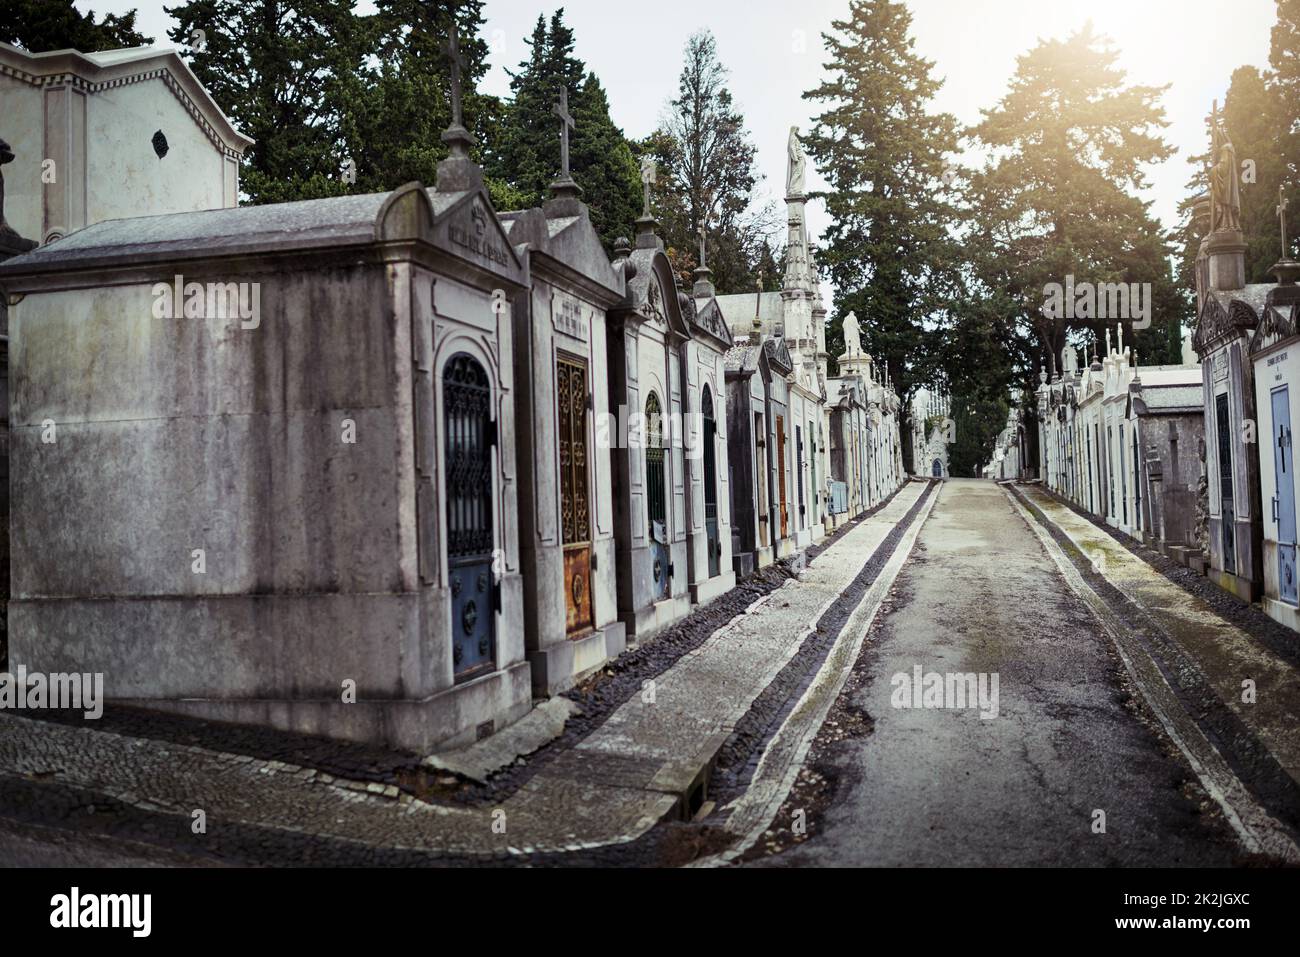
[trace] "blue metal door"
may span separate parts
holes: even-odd
[[[1272,391],[1273,434],[1276,493],[1274,500],[1274,511],[1278,526],[1278,575],[1280,599],[1297,605],[1295,483],[1289,407],[1289,389],[1285,386]]]
[[[453,668],[456,681],[466,681],[494,668],[495,612],[499,605],[499,593],[493,570],[493,543],[491,448],[495,443],[495,428],[490,416],[491,388],[485,369],[472,357],[463,353],[453,356],[444,367],[443,382],[446,439],[445,460],[447,490],[447,545],[451,614]]]

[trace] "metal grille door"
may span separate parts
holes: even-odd
[[[444,368],[443,381],[446,437],[445,462],[447,489],[447,548],[452,610],[452,645],[453,667],[457,680],[464,680],[493,669],[497,589],[492,569],[493,536],[491,449],[496,433],[490,416],[491,386],[484,368],[468,354],[453,355]]]

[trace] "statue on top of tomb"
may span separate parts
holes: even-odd
[[[788,151],[787,196],[803,196],[805,188],[806,166],[806,156],[798,137],[798,130],[797,126],[791,126],[788,141]]]

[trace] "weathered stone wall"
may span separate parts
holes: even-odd
[[[410,349],[383,265],[268,272],[249,262],[216,276],[187,272],[186,280],[260,282],[260,325],[243,330],[238,320],[155,318],[149,283],[30,294],[13,313],[13,471],[15,590],[11,613],[15,659],[43,671],[103,671],[111,697],[332,697],[350,677],[362,696],[419,696],[434,688],[434,669],[420,642],[415,543],[410,516],[409,380],[394,373]],[[355,422],[356,444],[341,439],[347,419]],[[194,549],[203,549],[204,570],[196,574]],[[51,424],[55,441],[41,440]]]
[[[1204,417],[1199,412],[1185,415],[1145,416],[1140,421],[1140,439],[1144,461],[1158,457],[1161,477],[1159,484],[1160,499],[1158,507],[1163,523],[1161,533],[1166,544],[1191,545],[1195,544],[1196,506],[1201,466],[1197,447],[1204,434]]]

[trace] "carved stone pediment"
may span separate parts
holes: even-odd
[[[725,349],[730,348],[735,342],[716,299],[707,299],[697,311],[694,301],[688,299],[690,310],[687,317],[693,328],[702,332],[716,340]]]
[[[616,321],[621,310],[630,310],[635,313],[636,321],[645,323],[685,339],[691,339],[691,327],[683,310],[683,304],[669,260],[661,249],[635,249],[624,268],[627,279],[627,294],[624,304],[609,313]]]
[[[1249,352],[1253,355],[1285,339],[1295,336],[1300,330],[1300,287],[1277,287],[1270,296],[1250,343]]]
[[[1219,297],[1211,294],[1207,296],[1199,317],[1193,339],[1193,345],[1198,354],[1204,356],[1218,341],[1253,330],[1258,325],[1258,317],[1253,307],[1239,299],[1232,299],[1226,308]]]
[[[648,284],[644,312],[651,321],[663,327],[667,327],[668,323],[662,289],[656,278],[652,276]]]
[[[764,340],[764,351],[771,366],[781,374],[788,375],[793,369],[793,361],[784,340],[770,337]]]

